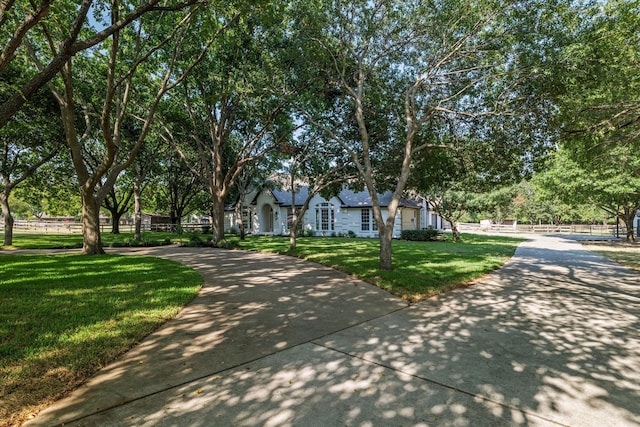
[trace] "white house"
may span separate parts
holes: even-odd
[[[307,232],[312,231],[314,235],[337,236],[352,233],[360,237],[378,237],[377,228],[373,219],[372,204],[367,191],[355,192],[344,187],[337,196],[326,199],[319,195],[313,197],[301,223],[302,229]],[[289,234],[293,209],[290,191],[263,189],[247,195],[242,205],[242,219],[247,233],[266,235],[284,235]],[[443,228],[443,221],[441,217],[430,211],[425,200],[402,199],[396,217],[393,237],[400,237],[401,230],[408,230],[432,227],[438,229]],[[295,194],[294,206],[298,211],[308,196],[309,187],[300,187]],[[236,214],[230,209],[225,217],[226,232],[239,226]],[[381,204],[383,217],[386,221],[387,206],[393,194],[389,191],[378,196]]]

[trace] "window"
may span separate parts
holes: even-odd
[[[244,208],[246,209],[242,209],[242,222],[245,230],[251,230],[252,222],[251,212],[249,208]]]
[[[367,208],[368,209],[361,209],[361,231],[377,231],[377,225],[374,220],[372,210]]]
[[[361,209],[361,231],[369,231],[370,229],[371,221],[370,214],[370,210],[368,209]]]
[[[321,231],[333,231],[334,229],[335,218],[334,205],[327,203],[323,203],[316,206],[316,230]]]

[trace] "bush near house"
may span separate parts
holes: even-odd
[[[401,233],[401,240],[416,241],[428,241],[443,240],[444,236],[441,230],[437,230],[432,228],[416,230],[403,230]]]

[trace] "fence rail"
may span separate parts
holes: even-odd
[[[551,224],[529,225],[525,224],[509,225],[494,224],[488,225],[482,225],[475,223],[461,223],[458,228],[462,231],[470,232],[477,231],[485,231],[505,233],[542,233],[549,234],[553,233],[564,234],[581,234],[599,236],[622,236],[626,235],[626,227],[621,225],[617,227],[608,225],[586,225],[582,224],[568,225],[557,225]]]
[[[544,233],[577,234],[601,236],[626,236],[626,230],[625,226],[581,225],[555,225],[551,224],[531,225],[521,224],[515,225],[501,225],[497,224],[487,225],[482,225],[475,223],[459,223],[459,230],[465,232],[478,232],[482,231],[506,233]],[[14,222],[14,232],[54,234],[82,234],[82,224],[77,222],[45,221],[29,221],[19,220]],[[142,231],[150,231],[175,232],[179,230],[186,232],[201,232],[208,233],[211,225],[195,223],[185,223],[180,225],[174,224],[143,224]],[[120,224],[120,232],[131,233],[135,232],[133,224]],[[112,224],[101,224],[101,232],[111,232]],[[0,230],[3,230],[3,224],[0,220]]]
[[[14,232],[52,234],[82,234],[82,224],[78,222],[48,221],[33,221],[17,220],[14,224]],[[156,231],[175,232],[179,229],[185,232],[201,232],[210,230],[210,226],[206,224],[185,223],[178,226],[177,224],[142,224],[142,231]],[[132,224],[119,224],[120,232],[127,233],[133,233],[136,227]],[[112,224],[100,224],[101,232],[110,232],[112,229]],[[3,221],[0,221],[0,230],[4,229]]]

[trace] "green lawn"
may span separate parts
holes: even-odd
[[[324,264],[361,278],[408,300],[416,301],[454,287],[458,286],[499,267],[511,256],[522,239],[503,236],[463,235],[463,243],[443,242],[414,242],[397,240],[393,242],[393,271],[378,270],[379,241],[375,239],[306,237],[298,239],[298,249],[292,253],[288,250],[289,237],[248,237],[244,242],[235,236],[228,236],[228,246],[249,250],[267,251],[296,256]],[[51,235],[19,234],[14,239],[14,248],[37,249],[57,247],[81,247],[81,235]],[[178,235],[169,233],[148,232],[143,235],[143,241],[159,243],[168,241],[188,243],[191,234]],[[132,233],[112,234],[103,232],[103,244],[107,247],[134,240]],[[206,240],[207,235],[195,234],[199,239]]]
[[[15,233],[13,240],[13,244],[12,248],[23,249],[42,249],[65,248],[82,248],[82,236],[77,234],[48,234],[26,233]],[[161,232],[143,232],[141,242],[147,242],[153,244],[161,244],[167,240],[176,243],[188,241],[191,234],[185,233],[181,236],[173,233]],[[121,246],[134,240],[134,233],[128,233],[115,234],[107,233],[102,233],[101,235],[104,247],[108,247],[113,245],[117,245]],[[0,247],[0,251],[11,249]]]
[[[193,270],[170,261],[148,257],[114,256],[89,257],[78,255],[9,255],[11,247],[0,251],[0,399],[0,425],[15,425],[81,383],[94,372],[125,351],[173,315],[196,295],[203,279]],[[284,237],[250,237],[243,241],[229,235],[227,245],[241,249],[267,251],[296,256],[327,265],[359,277],[408,300],[415,301],[458,286],[499,267],[511,256],[522,239],[498,236],[463,235],[463,243],[393,241],[393,271],[383,271],[378,268],[379,241],[375,239],[326,238],[316,237],[298,239],[298,249],[291,254],[288,249],[289,239]],[[78,247],[83,237],[76,235],[50,235],[20,234],[15,237],[15,248],[42,248]],[[149,241],[189,241],[189,235],[178,236],[165,233],[147,233],[144,238]],[[105,233],[102,240],[106,246],[132,239],[132,234],[113,235]]]
[[[4,255],[0,253],[0,363],[0,425],[11,425],[17,423],[76,387],[104,365],[113,360],[178,312],[189,301],[196,295],[202,283],[202,278],[193,270],[175,262],[157,258],[112,255],[97,257],[74,255]]]
[[[588,249],[598,253],[630,269],[640,272],[640,242],[608,241],[594,242],[585,242],[584,246]]]
[[[289,239],[282,237],[251,237],[242,242],[234,236],[229,240],[240,249],[266,251],[296,256],[329,266],[361,278],[408,300],[417,301],[438,293],[461,285],[499,267],[513,255],[517,246],[523,239],[499,236],[487,236],[463,235],[463,243],[443,242],[415,242],[394,240],[393,245],[393,271],[386,271],[378,269],[379,241],[374,239],[326,238],[316,237],[298,238],[295,253],[289,252]]]

